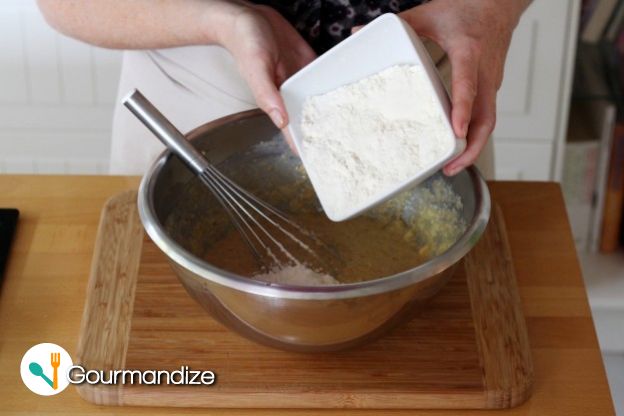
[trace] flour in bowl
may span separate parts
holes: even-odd
[[[334,285],[340,284],[340,282],[330,275],[314,271],[301,264],[292,265],[282,266],[268,273],[258,274],[254,275],[254,279],[272,283],[307,286]]]
[[[345,214],[369,204],[379,196],[396,188],[419,173],[428,169],[449,155],[455,147],[455,136],[437,99],[433,88],[423,67],[414,65],[396,65],[371,76],[320,95],[310,97],[303,104],[301,127],[302,133],[301,151],[306,163],[306,168],[325,211],[330,218],[344,218]]]

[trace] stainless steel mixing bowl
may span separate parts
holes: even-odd
[[[174,156],[167,151],[161,155],[144,177],[139,191],[138,204],[141,219],[149,236],[168,258],[175,272],[190,295],[216,319],[243,336],[264,344],[283,349],[310,352],[342,349],[372,340],[402,322],[409,320],[448,281],[456,265],[476,243],[484,231],[490,212],[490,198],[486,184],[475,168],[470,168],[448,180],[455,192],[461,196],[463,203],[463,217],[467,225],[465,231],[455,243],[443,253],[414,268],[392,276],[364,282],[332,286],[302,287],[263,283],[217,268],[194,255],[168,234],[164,225],[182,191],[194,178],[192,173]],[[257,109],[229,116],[206,124],[190,132],[187,137],[216,164],[234,155],[242,154],[254,144],[273,139],[280,134],[267,117]]]

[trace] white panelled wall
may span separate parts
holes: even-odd
[[[504,81],[498,96],[497,108],[498,120],[493,136],[494,140],[497,179],[525,180],[560,180],[567,127],[577,34],[580,0],[534,0],[516,28],[506,62]]]
[[[57,33],[46,24],[34,0],[1,0],[0,5],[0,92],[0,173],[107,173],[110,148],[110,135],[113,103],[116,97],[121,59],[121,52],[92,47]]]
[[[121,59],[121,52],[92,47],[56,33],[46,24],[38,10],[34,0],[1,0],[0,5],[0,130],[0,172],[23,173],[106,173],[108,164],[113,103],[116,96]],[[523,18],[514,36],[506,67],[506,76],[498,100],[498,124],[494,134],[497,179],[559,180],[566,127],[579,0],[535,0]]]

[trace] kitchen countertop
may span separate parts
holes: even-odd
[[[126,414],[267,414],[380,414],[380,411],[232,410],[98,407],[82,400],[72,386],[56,396],[40,397],[30,392],[20,381],[19,367],[22,354],[36,343],[52,342],[63,346],[71,355],[75,354],[93,248],[101,207],[110,196],[127,189],[137,189],[139,177],[83,176],[22,176],[0,175],[0,207],[17,207],[21,213],[0,296],[0,414],[61,414],[66,415],[94,413],[101,415]],[[609,390],[584,286],[559,186],[553,183],[519,182],[492,182],[490,186],[493,197],[501,206],[504,213],[528,331],[535,371],[534,393],[530,400],[519,407],[500,412],[507,415],[601,415],[614,413]],[[497,411],[383,411],[384,414],[405,414],[494,415]]]

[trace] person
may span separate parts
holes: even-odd
[[[419,35],[439,45],[447,55],[452,69],[450,84],[452,107],[452,125],[457,137],[467,137],[467,146],[464,152],[444,167],[446,175],[453,175],[476,161],[480,153],[491,153],[491,145],[485,146],[496,122],[496,94],[502,83],[504,66],[513,31],[531,0],[330,0],[271,0],[252,2],[237,0],[132,0],[38,0],[38,4],[49,24],[64,34],[98,46],[125,50],[119,86],[120,98],[136,86],[184,132],[208,121],[233,113],[257,107],[265,111],[277,127],[284,128],[289,122],[278,88],[285,80],[318,56],[382,13],[398,13]],[[161,144],[117,102],[114,116],[110,172],[117,174],[142,174],[163,149]],[[489,156],[485,167],[486,176],[492,176],[492,160]]]

